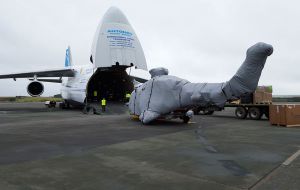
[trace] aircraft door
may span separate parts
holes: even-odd
[[[105,15],[103,20],[99,25],[94,38],[92,49],[92,56],[93,62],[97,68],[105,67],[105,68],[114,66],[118,64],[121,66],[127,66],[129,67],[134,66],[139,69],[147,70],[147,66],[146,61],[143,50],[139,41],[136,34],[123,13],[119,10],[115,8],[111,8]]]

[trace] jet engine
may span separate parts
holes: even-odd
[[[34,81],[30,83],[29,84],[27,87],[27,91],[29,95],[34,97],[42,95],[43,91],[44,93],[44,88],[43,84],[37,81]]]

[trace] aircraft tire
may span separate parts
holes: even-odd
[[[62,103],[59,103],[59,107],[60,109],[64,109],[65,107],[65,106],[64,102],[60,102]]]
[[[183,123],[188,123],[190,119],[191,118],[187,116],[183,116],[182,120],[183,118]]]

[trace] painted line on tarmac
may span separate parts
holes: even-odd
[[[283,162],[282,165],[287,166],[291,164],[300,154],[300,149],[297,151]]]
[[[281,164],[272,169],[272,170],[251,186],[247,189],[253,190],[254,189],[256,189],[267,181],[269,180],[278,173],[278,169],[281,167],[287,166],[293,162],[300,154],[300,149],[297,151],[289,157]]]

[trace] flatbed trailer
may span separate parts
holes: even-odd
[[[216,111],[221,111],[225,109],[227,107],[231,107],[236,108],[235,111],[235,116],[239,119],[244,119],[248,117],[253,120],[257,120],[261,119],[264,114],[265,116],[265,117],[269,119],[269,107],[271,104],[272,103],[258,104],[250,104],[252,103],[246,104],[240,104],[230,103],[226,103],[223,109],[216,106],[202,107],[198,107],[195,109],[193,109],[193,110],[195,114],[206,115],[211,115]]]
[[[269,119],[269,106],[272,104],[236,104],[228,103],[224,105],[226,106],[224,107],[235,107],[235,116],[240,119],[244,119],[247,118],[248,115],[250,119],[257,120],[261,119],[264,114],[266,118]]]
[[[235,116],[240,119],[244,119],[248,117],[253,120],[257,120],[261,119],[263,115],[267,118],[269,119],[269,108],[272,103],[272,86],[259,86],[255,92],[251,93],[247,93],[240,97],[240,99],[237,99],[230,102],[227,102],[223,108],[211,105],[210,106],[198,107],[194,108],[193,110],[195,114],[210,115],[214,113],[214,111],[220,111],[224,110],[224,108],[228,107],[232,107],[236,108],[235,111]]]

